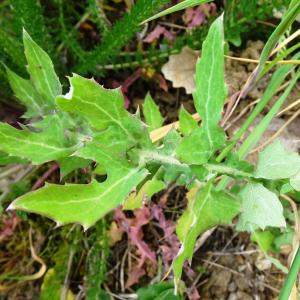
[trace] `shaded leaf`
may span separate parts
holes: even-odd
[[[61,178],[62,178],[69,174],[73,171],[77,169],[84,168],[90,164],[91,162],[90,160],[84,159],[80,157],[72,156],[68,157],[65,157],[61,159],[58,160],[59,165],[60,169]]]
[[[25,116],[29,118],[35,116],[39,115],[43,115],[43,105],[45,108],[45,103],[43,104],[41,100],[41,97],[36,91],[30,80],[24,79],[6,67],[7,76],[11,87],[15,95],[19,100],[27,109]]]
[[[239,194],[242,200],[242,210],[237,227],[238,230],[247,231],[252,231],[257,229],[258,227],[264,230],[267,226],[276,227],[285,227],[286,225],[285,219],[283,215],[283,209],[282,205],[277,196],[277,195],[265,188],[262,184],[258,183],[248,183]]]
[[[189,203],[187,209],[179,220],[176,230],[179,238],[182,243],[181,249],[180,250],[172,265],[175,277],[175,282],[178,282],[181,277],[183,265],[186,259],[187,260],[191,261],[197,237],[206,230],[218,224],[227,224],[231,223],[232,219],[237,215],[240,210],[240,206],[238,201],[228,194],[224,192],[218,192],[214,190],[212,185],[210,182],[197,193],[194,190],[190,195]]]
[[[300,169],[300,156],[296,153],[286,151],[279,140],[266,147],[263,151],[259,153],[259,159],[258,163],[257,168],[254,175],[258,178],[272,179],[272,180],[276,179],[280,179],[289,178],[296,174]]]
[[[150,200],[152,196],[165,188],[166,186],[164,182],[160,180],[153,178],[153,179],[146,181],[137,193],[133,193],[129,195],[129,196],[126,200],[123,206],[123,209],[128,210],[133,210],[137,208],[141,208],[145,202],[145,201]]]
[[[145,287],[140,288],[137,292],[139,300],[161,300],[165,299],[166,300],[178,300],[182,299],[178,296],[174,296],[174,287],[173,283],[163,282],[161,282],[156,284]]]

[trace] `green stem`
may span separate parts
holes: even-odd
[[[279,296],[279,300],[288,300],[290,296],[291,292],[291,291],[296,280],[299,272],[300,270],[300,246],[299,246],[295,257],[293,261],[292,265],[286,278],[282,288]]]

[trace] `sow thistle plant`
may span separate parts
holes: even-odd
[[[0,164],[29,163],[38,165],[51,161],[58,161],[63,177],[74,170],[95,162],[107,177],[104,181],[93,180],[88,184],[48,184],[37,190],[26,194],[13,201],[8,208],[37,213],[52,219],[59,225],[78,223],[86,230],[121,204],[127,211],[140,207],[156,193],[164,189],[171,183],[187,187],[188,206],[178,221],[176,231],[182,246],[172,264],[176,291],[178,291],[184,263],[192,260],[196,239],[206,230],[219,224],[231,224],[236,216],[236,230],[254,233],[258,240],[263,230],[275,227],[283,230],[286,225],[281,195],[300,191],[300,156],[296,153],[289,153],[278,140],[260,152],[258,164],[255,168],[243,159],[255,145],[283,104],[299,77],[300,71],[296,69],[288,86],[264,118],[246,139],[237,151],[233,150],[241,137],[276,92],[279,87],[294,68],[292,64],[283,65],[275,71],[268,87],[254,110],[236,134],[229,141],[219,125],[227,93],[224,77],[224,47],[223,18],[219,17],[212,25],[202,48],[202,53],[196,68],[196,90],[194,94],[195,108],[201,119],[200,125],[183,107],[179,114],[179,128],[172,127],[162,139],[152,139],[153,131],[162,127],[163,119],[152,97],[147,95],[143,108],[144,122],[139,113],[131,114],[124,108],[124,100],[120,89],[105,89],[93,79],[87,79],[75,74],[68,78],[70,83],[70,91],[63,96],[61,84],[48,55],[24,31],[23,40],[30,79],[24,79],[6,67],[9,82],[16,96],[28,108],[24,116],[28,121],[19,129],[0,122]],[[299,12],[299,5],[295,1],[266,45],[255,75],[257,79],[263,72],[267,58],[275,45],[274,40],[283,29],[290,25]],[[273,263],[280,265],[274,258]]]

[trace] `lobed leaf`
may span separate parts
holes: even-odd
[[[71,89],[66,95],[57,97],[56,101],[58,105],[62,110],[75,113],[86,118],[94,129],[105,130],[110,127],[114,127],[123,134],[127,141],[127,145],[134,144],[139,140],[149,140],[149,136],[145,133],[145,129],[140,120],[127,112],[124,106],[124,100],[120,89],[106,89],[101,86],[93,79],[87,79],[73,73],[73,77],[69,78]]]
[[[240,195],[242,202],[242,210],[237,227],[238,230],[247,231],[252,231],[257,229],[258,227],[264,230],[267,226],[276,227],[285,227],[286,225],[285,219],[283,215],[283,208],[281,203],[276,194],[265,188],[262,184],[258,183],[248,183],[243,189],[240,193]]]
[[[31,131],[24,126],[24,130],[19,130],[5,123],[0,123],[0,150],[5,152],[10,155],[29,160],[34,164],[41,164],[52,160],[56,160],[69,155],[77,149],[79,145],[71,145],[66,142],[63,133],[58,135],[57,132],[57,128],[54,123],[52,127],[50,126],[42,132],[37,132]]]
[[[34,86],[35,86],[37,92],[47,101],[50,106],[55,107],[55,99],[57,95],[61,94],[61,85],[59,79],[56,74],[54,68],[53,64],[50,58],[46,52],[36,44],[25,30],[23,30],[23,41],[25,50],[25,54],[28,64],[28,71]]]
[[[202,47],[201,57],[198,61],[196,67],[196,90],[194,94],[194,101],[196,109],[202,120],[203,135],[205,139],[207,139],[209,147],[212,152],[224,145],[225,138],[223,130],[219,126],[218,124],[221,119],[221,115],[227,94],[227,90],[225,85],[224,68],[224,41],[223,18],[222,16],[217,19],[214,22],[211,26]]]
[[[85,185],[79,184],[69,184],[63,185],[48,184],[44,187],[36,191],[27,194],[18,198],[11,204],[10,208],[22,210],[42,214],[56,221],[60,225],[74,222],[79,223],[86,229],[93,225],[99,219],[122,203],[133,188],[148,175],[147,170],[133,167],[129,165],[126,161],[118,160],[102,149],[97,149],[97,159],[102,162],[106,169],[108,167],[108,175],[107,180],[102,183],[95,181]]]

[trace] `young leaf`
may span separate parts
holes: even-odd
[[[7,76],[11,87],[15,95],[20,101],[27,109],[25,116],[29,118],[35,116],[39,115],[39,116],[43,115],[43,107],[46,105],[42,103],[40,95],[36,91],[30,80],[24,79],[12,71],[7,67],[6,68]]]
[[[176,230],[179,238],[182,243],[182,245],[177,256],[173,262],[172,267],[173,268],[176,282],[181,278],[183,265],[186,259],[187,260],[191,261],[195,244],[198,236],[207,229],[219,224],[227,224],[231,223],[232,219],[237,215],[240,210],[239,202],[223,191],[219,192],[215,191],[211,183],[209,183],[197,193],[192,192],[190,195],[192,197],[189,201],[187,210],[179,220]]]
[[[297,174],[290,178],[290,184],[296,191],[300,191],[300,170]]]
[[[174,287],[173,283],[165,282],[161,282],[159,283],[138,289],[137,293],[138,297],[139,300],[180,300],[182,299],[178,296],[174,295]]]
[[[194,129],[198,127],[198,125],[197,121],[193,118],[191,114],[189,114],[183,106],[182,106],[179,113],[179,128],[181,133],[185,136],[189,135]]]
[[[54,68],[53,64],[50,58],[46,52],[36,44],[25,30],[23,30],[23,41],[25,50],[25,54],[28,64],[28,71],[30,75],[32,81],[37,91],[43,98],[47,100],[50,106],[54,107],[55,103],[55,97],[61,93],[61,85],[59,79],[56,74]]]
[[[146,96],[143,107],[143,112],[145,119],[147,125],[149,125],[149,131],[152,131],[156,129],[161,127],[164,121],[164,119],[161,115],[159,108],[155,103],[153,99],[149,93]]]
[[[239,194],[242,200],[242,212],[240,216],[239,221],[237,225],[237,229],[243,231],[252,231],[257,229],[258,227],[264,230],[267,226],[276,227],[285,227],[286,225],[285,219],[283,215],[283,209],[282,205],[277,196],[277,195],[265,188],[262,184],[258,183],[248,183]]]
[[[129,114],[124,107],[124,100],[120,89],[106,89],[101,86],[93,79],[87,79],[75,74],[69,78],[71,87],[69,92],[64,96],[60,96],[56,98],[57,103],[62,110],[76,113],[85,117],[93,127],[100,130],[104,130],[111,126],[118,128],[127,138],[128,144],[134,143],[139,139],[148,137],[140,120],[139,120],[134,116]]]
[[[211,149],[205,134],[202,128],[196,127],[191,133],[191,134],[183,138],[176,151],[177,157],[182,161],[189,164],[202,164],[206,163],[209,159],[211,155]]]
[[[300,171],[300,156],[296,153],[286,151],[279,140],[278,140],[266,147],[263,151],[259,153],[259,159],[258,163],[257,168],[254,175],[258,178],[270,179],[272,180],[289,178],[296,174],[296,173]]]
[[[15,156],[32,161],[33,164],[41,164],[46,162],[64,157],[75,151],[78,146],[66,144],[65,140],[63,135],[57,135],[56,126],[49,127],[45,130],[41,132],[33,132],[26,128],[23,130],[19,130],[5,123],[0,123],[0,149],[10,155]]]
[[[86,229],[93,225],[99,219],[122,203],[133,188],[148,175],[148,171],[132,167],[125,161],[119,160],[102,150],[98,148],[98,160],[101,160],[103,164],[108,171],[108,179],[102,183],[95,181],[87,185],[77,184],[67,184],[63,186],[52,184],[48,184],[44,187],[36,191],[27,194],[18,198],[11,204],[10,208],[23,210],[44,215],[54,220],[60,225],[74,222],[79,223]]]
[[[224,145],[224,133],[218,124],[221,119],[221,115],[223,107],[227,94],[227,90],[225,85],[224,72],[224,43],[223,18],[221,15],[211,26],[207,36],[203,44],[202,49],[201,58],[198,60],[196,68],[196,90],[194,94],[194,100],[196,109],[202,120],[202,125],[204,136],[208,141],[209,146],[212,152]]]

